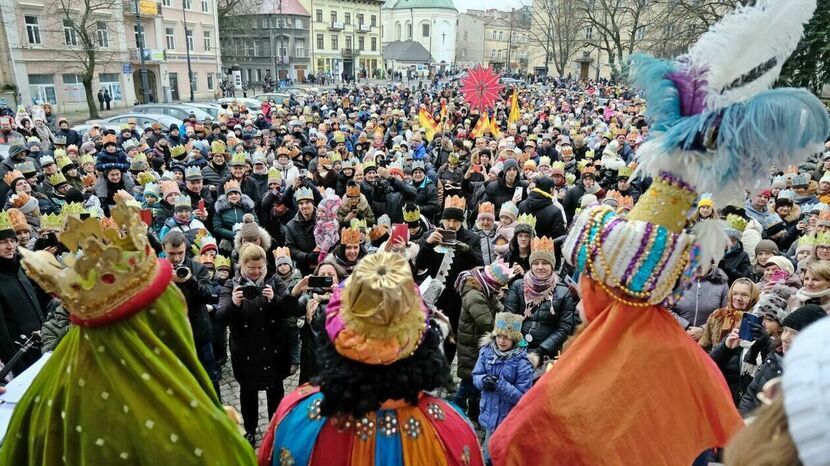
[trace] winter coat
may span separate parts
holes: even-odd
[[[239,184],[241,193],[248,196],[254,203],[256,211],[261,202],[264,191],[259,191],[257,185],[250,176],[244,176]],[[231,176],[221,180],[218,190],[219,194],[225,194],[224,187],[225,183],[231,180]]]
[[[314,251],[316,244],[313,233],[316,222],[315,215],[309,220],[305,220],[299,212],[295,216],[286,226],[286,239],[285,244],[289,249],[292,258],[303,276],[310,274],[318,262],[319,253]]]
[[[673,307],[673,311],[693,327],[702,327],[710,315],[719,308],[726,306],[729,289],[728,278],[722,270],[716,268],[713,273],[708,274],[704,277],[693,279],[691,286],[684,291],[681,297]]]
[[[493,330],[495,314],[503,310],[503,306],[493,294],[488,298],[474,279],[468,279],[463,285],[461,293],[461,308],[460,317],[456,339],[458,344],[457,351],[458,360],[457,367],[457,376],[464,381],[470,379],[478,357],[479,342],[483,336]]]
[[[523,192],[522,199],[523,200],[527,198],[527,181],[517,180],[513,187],[508,187],[504,179],[504,172],[498,174],[498,180],[485,185],[485,195],[484,200],[493,203],[494,205],[495,212],[499,213],[503,203],[512,200],[515,193],[516,188],[521,187]]]
[[[54,351],[71,326],[69,313],[60,303],[56,298],[48,306],[49,310],[45,321],[41,330],[41,352],[45,353],[50,351]]]
[[[526,200],[519,205],[519,212],[523,214],[530,214],[536,217],[536,225],[535,230],[538,237],[546,236],[550,239],[555,239],[566,234],[566,230],[565,217],[560,208],[553,204],[553,199],[545,196],[538,192],[532,191]]]
[[[185,258],[181,265],[191,270],[191,277],[188,281],[176,284],[184,296],[187,304],[187,313],[196,347],[209,341],[211,337],[211,324],[206,307],[212,299],[212,288],[207,268],[201,264],[190,258]]]
[[[15,354],[19,348],[14,342],[19,340],[21,334],[28,336],[33,332],[41,330],[44,320],[44,316],[35,287],[25,274],[20,264],[20,258],[18,256],[12,259],[6,259],[0,258],[0,360],[7,363]],[[15,372],[27,367],[25,363],[16,367]],[[29,359],[29,365],[35,359]]]
[[[417,196],[417,192],[414,186],[395,177],[391,177],[384,180],[380,180],[376,186],[373,193],[372,205],[374,212],[383,212],[388,215],[392,223],[403,223],[403,208],[406,202],[414,202]]]
[[[209,163],[204,167],[202,169],[202,174],[205,186],[214,186],[219,189],[221,180],[222,180],[228,176],[229,169],[227,163],[217,167],[213,163]]]
[[[533,368],[524,349],[515,349],[509,352],[506,357],[498,357],[493,347],[492,336],[488,336],[484,339],[484,344],[479,351],[477,360],[472,373],[473,383],[481,392],[480,405],[479,423],[486,431],[491,432],[501,423],[523,395],[531,388],[533,379]],[[483,391],[483,380],[488,375],[499,376],[495,391]]]
[[[754,377],[741,398],[738,408],[742,415],[746,416],[756,409],[761,404],[757,396],[762,390],[767,382],[772,379],[781,376],[783,372],[783,356],[776,352],[771,352],[759,367]]]
[[[125,173],[130,169],[130,163],[125,152],[119,148],[115,153],[110,154],[104,150],[99,151],[96,157],[95,167],[97,171],[104,172],[115,167]]]
[[[174,217],[171,217],[167,219],[159,233],[159,239],[163,240],[166,235],[172,230],[179,230],[187,237],[189,242],[192,243],[195,237],[196,232],[201,229],[206,229],[204,223],[191,215],[191,219],[188,221],[183,223]]]
[[[357,206],[353,207],[350,205],[348,199],[344,197],[343,201],[337,211],[336,216],[341,227],[350,227],[349,222],[344,219],[353,209],[356,214],[357,219],[365,220],[368,227],[370,227],[374,225],[376,221],[375,215],[370,206],[368,201],[362,193]]]
[[[413,183],[416,193],[414,202],[420,207],[421,214],[425,216],[427,219],[434,220],[441,210],[439,202],[437,189],[434,183],[429,178],[425,178],[420,184]]]
[[[728,250],[719,264],[718,267],[726,273],[730,285],[739,278],[749,278],[752,274],[752,266],[749,257],[743,248],[742,242],[738,242],[737,244]]]
[[[561,283],[557,283],[549,298],[536,305],[522,323],[522,332],[528,344],[528,351],[535,351],[552,359],[561,350],[562,346],[576,326],[577,322],[576,304],[567,286]],[[506,311],[521,315],[525,314],[526,303],[523,291],[523,280],[519,279],[512,282],[508,290],[504,305]]]
[[[235,234],[233,230],[234,225],[243,221],[243,216],[247,213],[251,213],[256,218],[254,202],[247,195],[243,194],[239,203],[234,205],[230,204],[227,199],[227,195],[223,194],[218,199],[215,204],[215,214],[213,218],[213,234],[218,238],[230,241],[233,241]]]
[[[479,236],[480,242],[480,246],[483,263],[488,264],[492,263],[496,258],[496,251],[493,243],[497,230],[495,224],[488,233],[478,228],[474,228],[472,232]]]
[[[234,288],[249,281],[238,275],[225,283],[220,295],[216,317],[219,322],[230,327],[229,346],[234,377],[243,388],[264,390],[282,383],[279,372],[281,351],[287,351],[285,344],[279,337],[286,318],[297,315],[297,300],[292,297],[282,281],[274,277],[265,280],[263,286],[270,285],[274,291],[274,299],[269,303],[261,294],[253,299],[243,299],[240,307],[232,303],[232,293]]]

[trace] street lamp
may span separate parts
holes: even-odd
[[[186,15],[185,2],[188,0],[182,0],[182,6],[183,18],[185,34],[186,56],[189,81],[189,98],[190,102],[194,102],[193,75],[191,66],[190,49],[190,44],[188,41],[188,31]]]

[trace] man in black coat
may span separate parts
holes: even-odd
[[[82,139],[78,133],[74,130],[70,129],[69,122],[63,117],[58,118],[58,130],[55,132],[55,136],[61,136],[65,137],[65,146],[74,145],[80,147],[83,143]]]
[[[415,204],[419,206],[421,214],[431,221],[435,221],[435,219],[440,210],[437,188],[430,178],[426,177],[425,166],[424,161],[414,161],[412,164],[412,184],[416,191]]]
[[[726,273],[730,285],[739,278],[747,278],[751,277],[753,272],[751,263],[748,254],[744,251],[741,239],[741,232],[731,228],[727,228],[726,232],[730,239],[732,245],[725,254],[718,267]]]
[[[313,232],[316,221],[316,210],[312,188],[303,186],[294,191],[294,197],[298,205],[298,211],[296,215],[286,226],[285,244],[289,249],[292,258],[303,276],[310,275],[318,263],[319,251],[315,251],[316,243]]]
[[[197,356],[211,379],[217,394],[220,395],[218,383],[220,376],[220,372],[213,353],[211,338],[211,324],[208,314],[207,305],[212,301],[212,286],[208,271],[203,265],[186,256],[188,242],[184,234],[180,231],[172,230],[165,237],[163,243],[164,252],[174,269],[173,281],[178,286],[185,298],[187,305],[187,312],[193,334]]]
[[[445,254],[441,249],[450,248],[454,251],[454,257],[448,273],[444,282],[444,289],[436,302],[436,307],[448,315],[454,334],[458,329],[461,305],[461,295],[453,288],[459,273],[484,265],[478,235],[463,227],[464,217],[464,206],[463,199],[455,196],[450,196],[446,202],[441,221],[443,229],[456,232],[455,242],[451,244],[441,244],[444,240],[440,229],[434,229],[422,238],[416,260],[416,271],[427,270],[430,276],[436,277]],[[452,361],[455,355],[456,344],[445,339],[444,348],[448,361]]]
[[[19,348],[14,341],[22,341],[21,335],[30,336],[32,332],[40,330],[45,319],[40,303],[37,298],[36,288],[25,274],[20,264],[20,258],[17,251],[18,244],[17,237],[8,220],[7,214],[3,213],[6,221],[1,223],[4,226],[0,230],[0,358],[6,364],[16,354]],[[39,351],[32,349],[25,354],[13,368],[13,374],[19,374],[35,362],[41,356]]]
[[[504,161],[502,171],[500,172],[496,181],[486,184],[484,201],[488,201],[494,204],[495,212],[499,212],[503,203],[512,199],[517,204],[527,197],[527,182],[520,180],[519,176],[520,172],[518,162],[513,159],[508,159]],[[517,188],[521,188],[522,192],[520,198],[516,193]]]
[[[558,201],[554,205],[554,183],[550,178],[542,177],[536,181],[536,185],[529,195],[528,198],[519,205],[519,212],[523,214],[532,214],[537,220],[535,229],[538,237],[546,236],[551,239],[555,239],[566,234],[567,229],[565,221],[565,217],[559,205]]]
[[[403,223],[403,206],[408,202],[414,202],[416,198],[417,194],[416,188],[403,180],[404,174],[402,169],[398,167],[387,169],[382,167],[378,169],[378,175],[380,178],[376,183],[373,191],[372,208],[375,213],[386,213],[393,223]]]

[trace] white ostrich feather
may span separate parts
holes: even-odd
[[[723,220],[708,219],[698,222],[692,229],[695,236],[695,241],[699,246],[700,254],[698,258],[698,264],[699,268],[706,272],[719,263],[730,245],[730,241],[725,231],[728,226]]]

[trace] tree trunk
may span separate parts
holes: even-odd
[[[85,72],[83,76],[83,82],[89,114],[89,119],[96,119],[100,118],[96,104],[96,97],[93,91],[92,85],[95,74],[96,61],[95,60],[95,51],[88,49],[87,54],[87,65],[85,68]]]

